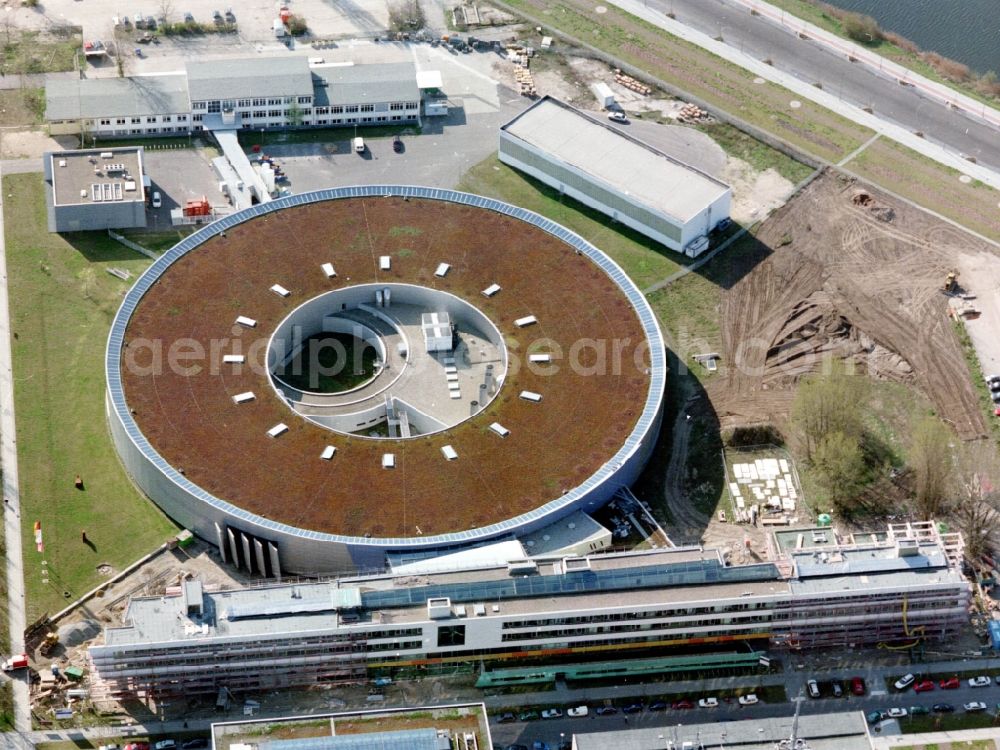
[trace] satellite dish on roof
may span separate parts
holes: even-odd
[[[542,536],[543,541],[549,541],[551,537],[547,534],[546,534]]]
[[[534,546],[535,544],[536,543],[532,540],[527,540],[526,542],[526,546],[529,547],[529,548]]]
[[[571,522],[567,524],[567,527],[570,529],[574,529],[577,527],[576,526],[575,522]]]

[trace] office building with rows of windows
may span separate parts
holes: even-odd
[[[236,59],[188,63],[184,72],[116,78],[73,79],[51,78],[46,83],[46,121],[52,135],[79,134],[101,138],[187,135],[209,129],[214,117],[216,126],[252,130],[266,130],[305,127],[365,126],[420,121],[420,96],[413,63],[311,65],[306,57]]]
[[[106,629],[103,643],[88,650],[98,696],[212,693],[221,688],[249,690],[365,679],[374,670],[381,674],[464,661],[495,662],[516,658],[519,664],[665,654],[701,654],[708,664],[713,653],[781,648],[828,648],[935,641],[953,636],[967,620],[971,590],[961,573],[961,537],[939,533],[933,524],[898,524],[879,534],[838,539],[774,549],[772,561],[742,566],[729,566],[718,551],[692,548],[511,561],[505,566],[420,574],[367,576],[211,592],[193,579],[168,596],[132,598],[120,624]]]

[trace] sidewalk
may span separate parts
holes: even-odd
[[[785,87],[802,99],[808,99],[944,165],[957,170],[995,188],[1000,190],[1000,174],[986,167],[966,161],[958,153],[929,142],[906,129],[839,99],[830,93],[798,79],[728,45],[670,18],[663,13],[648,7],[638,0],[611,0],[617,7],[650,23],[677,37],[703,48],[759,77]]]

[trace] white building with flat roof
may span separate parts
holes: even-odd
[[[499,157],[501,161],[522,171],[678,252],[684,252],[730,215],[731,188],[717,179],[654,148],[625,131],[550,97],[544,97],[500,128]]]

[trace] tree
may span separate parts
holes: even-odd
[[[164,25],[170,25],[173,21],[174,8],[173,5],[172,0],[160,0],[159,5],[160,16],[159,19],[160,23]]]
[[[847,507],[854,501],[865,482],[866,467],[863,454],[857,440],[840,432],[832,432],[822,438],[816,448],[813,459],[813,466],[818,480],[827,491],[834,505],[842,509]]]
[[[914,477],[915,510],[925,520],[938,516],[947,511],[949,491],[954,465],[951,442],[953,437],[946,425],[934,416],[926,415],[918,421],[913,430],[909,459],[908,463],[913,471]]]
[[[812,460],[817,447],[827,435],[838,432],[856,441],[861,439],[863,431],[862,416],[867,396],[867,384],[862,377],[849,373],[844,366],[836,366],[828,375],[808,377],[800,381],[792,406],[792,422],[798,427],[804,442],[807,460]]]
[[[995,445],[988,441],[983,440],[962,445],[956,458],[954,487],[955,491],[954,518],[964,538],[966,555],[971,560],[976,560],[989,549],[992,534],[1000,522],[1000,462]]]

